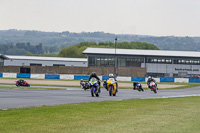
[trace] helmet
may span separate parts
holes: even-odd
[[[94,72],[92,72],[91,76],[96,76],[96,73]]]
[[[148,79],[152,78],[150,77],[152,76],[148,76]]]
[[[109,77],[113,77],[115,76],[111,73],[110,72]]]
[[[139,82],[135,83],[139,86],[141,85]]]
[[[79,80],[82,82],[83,82],[83,79]]]

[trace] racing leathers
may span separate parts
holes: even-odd
[[[153,82],[156,84],[157,87],[156,81],[152,78],[149,78],[147,82],[148,88],[150,88],[150,83]]]

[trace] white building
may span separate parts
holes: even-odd
[[[3,66],[4,64],[4,60],[8,58],[7,57],[1,54],[0,55],[0,66]]]
[[[53,57],[48,57],[30,56],[20,56],[0,55],[0,65],[5,66],[70,66],[83,67],[87,67],[87,58],[71,58]]]
[[[186,77],[186,76],[190,77],[194,77],[200,74],[200,52],[188,51],[177,51],[155,50],[150,50],[128,49],[123,49],[103,48],[88,48],[82,52],[84,53],[82,54],[87,54],[88,56],[88,66],[91,67],[137,67],[146,68],[146,72],[148,76],[149,75],[156,77]]]

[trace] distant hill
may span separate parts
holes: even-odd
[[[185,37],[167,36],[163,36],[159,37],[155,36],[137,35],[121,34],[115,34],[100,32],[91,32],[73,33],[68,31],[62,32],[45,32],[39,31],[21,30],[17,30],[13,29],[11,30],[0,30],[0,44],[8,44],[13,43],[11,44],[22,43],[29,43],[32,45],[37,45],[41,44],[44,46],[56,46],[60,49],[67,46],[77,44],[81,42],[88,42],[93,41],[98,43],[101,42],[113,42],[116,37],[118,38],[118,42],[133,42],[131,41],[146,42],[151,44],[155,44],[159,49],[166,50],[172,50],[193,51],[200,51],[200,37]]]

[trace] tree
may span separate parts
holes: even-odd
[[[59,57],[69,57],[78,58],[79,57],[78,54],[79,56],[78,51],[78,47],[73,45],[62,49],[61,50],[58,54]]]
[[[58,52],[59,51],[57,46],[53,46],[49,48],[49,52],[52,53]]]
[[[35,46],[37,50],[37,54],[43,54],[42,43],[38,44],[40,45]]]
[[[113,48],[115,47],[115,43],[109,42],[101,42],[98,44],[95,42],[81,42],[81,43],[67,47],[64,48],[60,50],[59,54],[57,55],[60,57],[65,57],[82,58],[86,58],[86,55],[83,55],[82,53],[87,47],[104,48]],[[126,42],[120,42],[119,44],[118,42],[116,48],[127,49],[151,49],[158,50],[158,47],[154,46],[156,45],[146,43],[144,42],[130,42],[132,43]]]

